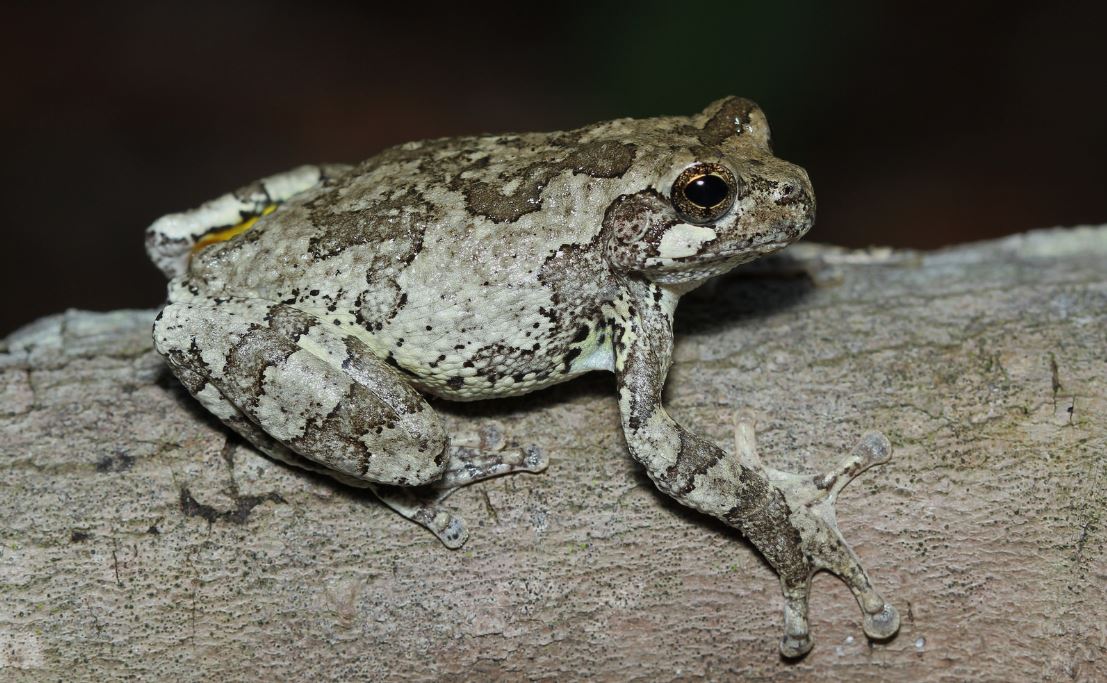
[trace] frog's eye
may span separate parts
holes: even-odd
[[[719,164],[702,162],[691,165],[682,172],[673,184],[671,191],[672,205],[683,218],[692,223],[707,223],[717,220],[731,208],[737,193],[737,182],[732,172],[727,168]]]

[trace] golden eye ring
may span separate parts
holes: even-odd
[[[671,189],[670,199],[674,208],[682,218],[692,223],[711,223],[727,213],[733,204],[737,194],[737,180],[728,168],[720,164],[708,162],[698,162],[685,169],[674,182]]]

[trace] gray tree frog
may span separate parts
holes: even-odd
[[[205,407],[269,456],[373,491],[390,507],[434,532],[450,548],[467,538],[462,522],[440,503],[455,488],[487,477],[546,467],[541,451],[452,448],[448,433],[422,394],[462,401],[520,395],[599,369],[615,372],[626,445],[662,492],[741,531],[779,573],[785,600],[783,655],[800,656],[812,648],[807,619],[810,576],[822,568],[843,577],[860,603],[867,635],[882,640],[898,631],[898,612],[881,598],[838,530],[833,507],[838,493],[859,471],[890,458],[890,444],[881,434],[868,434],[839,468],[820,476],[789,474],[763,466],[754,452],[750,428],[743,428],[734,454],[686,430],[666,413],[661,399],[673,345],[673,314],[679,298],[708,279],[797,240],[813,225],[816,199],[805,171],[772,155],[766,118],[749,100],[725,97],[696,115],[607,121],[570,131],[440,139],[399,145],[357,165],[305,166],[261,180],[192,210],[159,218],[146,232],[151,259],[170,278],[168,302],[154,323],[154,343],[178,378]]]

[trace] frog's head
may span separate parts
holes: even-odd
[[[618,271],[640,273],[662,284],[694,284],[794,242],[811,228],[815,214],[815,199],[808,175],[802,168],[772,156],[767,119],[755,103],[732,96],[713,103],[697,116],[643,120],[636,142],[642,190],[619,196],[607,209],[604,219],[609,260]]]

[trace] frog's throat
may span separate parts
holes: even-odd
[[[236,236],[250,230],[260,218],[269,214],[276,210],[278,203],[267,204],[258,214],[247,217],[240,223],[227,227],[218,229],[204,236],[193,245],[191,251],[194,254],[213,244],[230,240]]]

